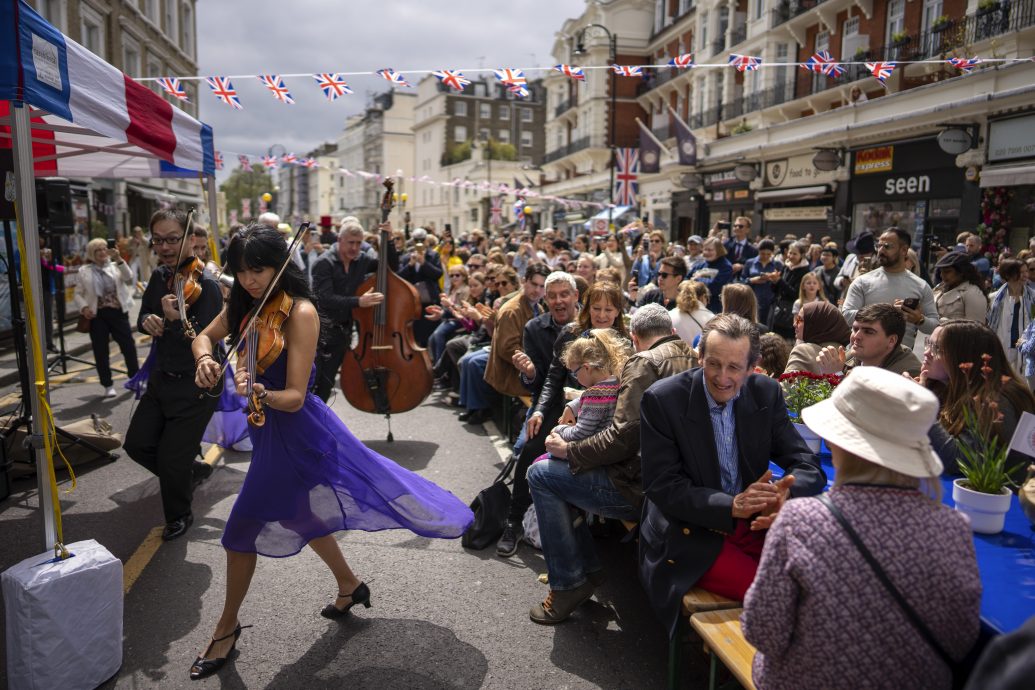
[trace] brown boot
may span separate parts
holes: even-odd
[[[551,590],[543,602],[532,607],[529,612],[530,619],[534,622],[544,625],[554,625],[567,619],[579,605],[591,598],[595,588],[593,584],[587,580],[584,584],[572,590]]]

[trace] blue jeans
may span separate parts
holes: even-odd
[[[435,330],[431,335],[428,342],[429,353],[433,364],[437,364],[444,351],[446,343],[456,332],[460,328],[460,324],[457,320],[451,319],[440,322]]]
[[[516,439],[513,446],[513,453],[515,457],[520,456],[527,440],[527,423],[535,409],[535,405],[533,403],[528,409],[517,438]],[[543,433],[542,428],[539,433]]]
[[[460,374],[460,405],[468,410],[477,410],[491,407],[493,389],[483,380],[490,354],[487,347],[466,354],[458,361],[458,367]]]
[[[566,461],[549,459],[533,463],[526,474],[532,499],[535,506],[544,556],[546,561],[551,589],[559,591],[575,589],[585,583],[587,574],[602,569],[588,527],[584,521],[578,527],[574,527],[570,505],[607,517],[631,521],[638,519],[637,511],[613,485],[604,468],[596,468],[573,476]]]

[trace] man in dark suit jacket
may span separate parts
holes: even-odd
[[[427,239],[427,231],[422,228],[416,228],[411,234],[415,249],[402,257],[398,274],[417,288],[422,304],[421,318],[413,322],[415,340],[422,347],[426,347],[431,334],[438,326],[437,322],[428,320],[424,310],[428,305],[438,305],[440,293],[439,280],[443,274],[443,268],[438,252],[424,244]]]
[[[734,277],[739,280],[746,261],[758,256],[758,250],[748,239],[752,223],[751,219],[743,216],[735,219],[732,226],[732,238],[724,243],[727,253],[727,257],[733,266]]]
[[[645,500],[640,529],[640,576],[655,612],[672,635],[676,629],[682,596],[695,585],[729,598],[742,599],[756,572],[765,531],[788,496],[816,495],[825,487],[826,479],[815,454],[810,451],[790,422],[780,386],[773,379],[752,373],[759,351],[759,336],[749,321],[732,314],[722,314],[708,323],[701,337],[701,367],[657,382],[645,392],[641,406],[641,457]],[[770,484],[769,460],[783,468],[786,478]]]

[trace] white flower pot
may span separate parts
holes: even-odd
[[[968,517],[973,531],[982,534],[997,534],[1004,529],[1005,517],[1011,505],[1012,493],[1009,489],[1004,487],[1001,494],[995,495],[978,492],[963,486],[964,478],[958,478],[953,481],[952,497],[955,504],[955,509]]]
[[[803,423],[795,423],[794,425],[801,437],[812,451],[818,454],[821,449],[821,441],[820,436]]]

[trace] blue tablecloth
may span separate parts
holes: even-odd
[[[1014,631],[1035,614],[1035,532],[1020,508],[1018,500],[1014,497],[1002,532],[995,535],[974,534],[975,549],[983,586],[981,609],[982,622],[989,632],[1000,633]],[[831,463],[831,457],[824,444],[819,458],[828,479],[827,489],[832,485],[835,471]],[[943,501],[949,507],[955,506],[952,497],[952,479],[942,477]],[[782,477],[782,469],[771,463],[774,475]]]

